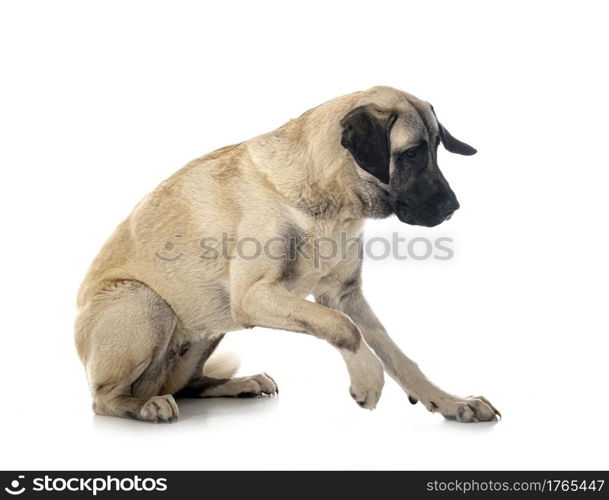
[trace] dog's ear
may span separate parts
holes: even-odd
[[[471,146],[457,139],[453,136],[450,133],[440,122],[438,122],[439,128],[439,133],[441,142],[447,151],[462,155],[467,155],[467,156],[476,154],[477,150]]]
[[[382,110],[374,105],[370,104],[355,108],[342,118],[340,124],[342,128],[341,145],[349,150],[359,166],[386,184],[389,182],[390,152],[390,145],[389,136],[392,126],[398,116],[394,113]]]
[[[437,119],[434,108],[431,104],[429,104],[438,124],[441,143],[442,143],[446,150],[450,152],[467,156],[476,154],[477,150],[471,146],[455,138]]]

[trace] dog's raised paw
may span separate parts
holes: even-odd
[[[361,408],[373,410],[375,408],[377,403],[380,398],[381,392],[376,390],[362,391],[356,391],[351,386],[349,391],[351,396]]]
[[[140,417],[142,420],[149,421],[156,423],[161,422],[171,422],[177,420],[179,413],[178,407],[172,395],[168,394],[169,395],[155,396],[149,399],[142,407],[140,411]]]
[[[384,370],[382,365],[376,356],[366,347],[362,346],[355,354],[343,353],[343,355],[347,361],[351,380],[351,384],[349,390],[351,396],[360,407],[371,410],[375,408],[380,398],[384,384]]]
[[[361,373],[359,377],[354,377],[348,392],[360,407],[371,410],[375,408],[381,396],[384,383],[383,371],[380,365],[377,366],[373,364],[368,371]]]

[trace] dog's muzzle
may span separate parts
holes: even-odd
[[[395,211],[400,221],[411,225],[415,225],[427,227],[434,227],[451,218],[456,211],[460,208],[458,201],[449,199],[443,203],[433,206],[424,203],[415,207],[405,202],[398,202]]]

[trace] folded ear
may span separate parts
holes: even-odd
[[[472,155],[477,153],[477,150],[471,146],[453,137],[450,133],[442,124],[438,122],[440,139],[442,143],[446,150],[453,153],[464,155]]]
[[[341,139],[342,146],[349,150],[359,166],[386,184],[389,182],[390,150],[389,134],[397,116],[395,113],[383,110],[374,105],[370,104],[355,108],[342,118],[340,124],[343,128]]]

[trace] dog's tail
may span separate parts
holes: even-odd
[[[205,376],[222,379],[225,378],[229,378],[233,377],[240,367],[240,362],[238,357],[233,352],[227,351],[213,353],[203,366],[203,372]]]

